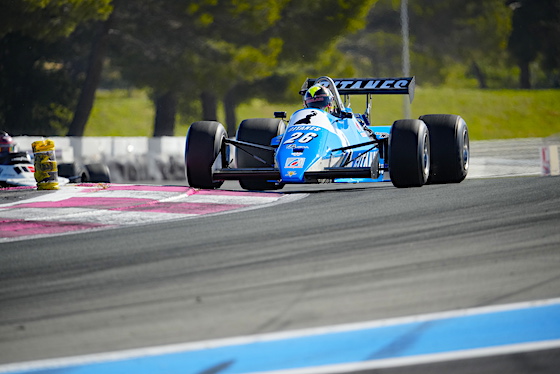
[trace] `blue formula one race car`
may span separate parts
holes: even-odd
[[[285,112],[274,112],[274,118],[255,118],[242,121],[234,139],[227,138],[224,126],[216,121],[201,121],[191,124],[186,137],[185,159],[187,179],[190,186],[205,189],[219,188],[225,180],[238,180],[242,188],[249,190],[277,190],[288,184],[337,182],[346,183],[390,181],[397,187],[419,187],[425,184],[458,183],[465,179],[469,165],[469,139],[467,125],[460,116],[447,114],[428,114],[416,119],[401,119],[388,126],[371,126],[369,119],[372,94],[408,94],[412,102],[414,91],[414,77],[406,78],[332,79],[328,77],[306,80],[300,92],[304,99],[304,108],[293,113],[287,122]],[[353,113],[348,101],[352,95],[365,95],[366,109],[364,114]]]

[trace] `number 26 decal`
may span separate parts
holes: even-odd
[[[314,138],[318,136],[318,134],[314,132],[302,133],[304,132],[295,132],[290,135],[290,138],[285,141],[284,144],[288,144],[295,143],[297,139],[298,144],[299,143],[307,143],[314,139]]]

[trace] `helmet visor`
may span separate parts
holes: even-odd
[[[306,107],[311,108],[313,108],[322,109],[330,106],[332,102],[332,98],[330,96],[326,95],[317,95],[314,97],[308,97],[306,100]]]

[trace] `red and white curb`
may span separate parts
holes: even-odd
[[[111,228],[173,220],[244,209],[255,208],[286,200],[293,200],[294,196],[277,193],[260,193],[220,190],[199,190],[182,186],[165,186],[110,184],[63,185],[59,190],[45,193],[27,200],[0,205],[0,242],[11,241],[87,230]]]

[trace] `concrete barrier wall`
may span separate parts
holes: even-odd
[[[158,155],[183,155],[184,151],[185,137],[160,137],[156,138],[138,137],[48,137],[54,141],[57,149],[64,153],[64,157],[69,157],[68,162],[75,160],[99,160],[108,159],[116,157],[126,157],[146,154],[151,153]],[[14,138],[21,151],[31,151],[33,142],[45,138],[34,136],[20,136]],[[72,152],[63,152],[68,150]]]
[[[553,136],[545,138],[507,139],[501,140],[471,141],[471,155],[470,168],[468,177],[472,178],[481,177],[489,177],[532,175],[539,175],[543,174],[542,148],[560,144],[560,136]],[[554,155],[549,155],[557,161],[560,157],[559,151]]]
[[[184,163],[184,153],[185,137],[160,137],[156,138],[138,137],[48,137],[55,142],[57,161],[63,163],[79,162],[84,164],[101,163],[108,165],[111,172],[112,182],[181,180],[185,180]],[[32,143],[43,138],[32,136],[14,137],[20,150],[32,153]]]

